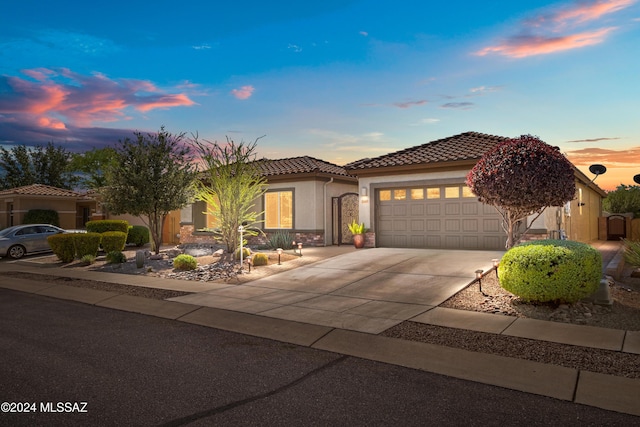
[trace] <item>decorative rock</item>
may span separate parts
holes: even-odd
[[[635,269],[630,273],[630,277],[636,278],[640,278],[640,269]]]
[[[211,255],[219,257],[223,255],[224,251],[223,249],[219,249],[212,253],[214,254]]]

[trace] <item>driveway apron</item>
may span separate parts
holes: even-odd
[[[485,272],[492,268],[492,259],[502,257],[503,251],[477,251],[418,249],[375,248],[355,251],[243,284],[175,298],[171,300],[187,303],[306,323],[377,334],[403,321],[408,320],[437,306],[474,281],[476,270],[481,269]]]

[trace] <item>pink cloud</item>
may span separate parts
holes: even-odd
[[[479,56],[497,54],[514,58],[522,58],[530,56],[548,54],[570,50],[603,43],[611,32],[618,28],[610,25],[606,27],[588,27],[587,23],[601,19],[605,16],[622,10],[634,4],[638,0],[593,0],[574,3],[568,8],[556,9],[549,12],[539,14],[522,22],[518,30],[518,34],[506,38],[500,43],[482,48],[474,53]]]
[[[34,69],[22,71],[29,79],[14,76],[0,77],[0,84],[10,88],[0,98],[0,113],[10,115],[20,115],[24,121],[34,123],[44,127],[65,128],[65,123],[77,126],[91,126],[98,122],[111,122],[125,118],[127,110],[134,109],[143,112],[158,108],[166,108],[196,104],[184,93],[169,94],[147,81],[131,79],[111,79],[102,74],[82,75],[67,69]],[[51,116],[60,117],[53,121]]]
[[[479,56],[483,56],[494,53],[515,58],[522,58],[530,56],[553,53],[598,44],[604,41],[607,34],[616,29],[615,27],[611,27],[588,32],[579,33],[566,36],[553,37],[537,36],[525,36],[515,37],[505,41],[501,44],[484,48],[475,54]]]
[[[241,100],[245,100],[251,97],[255,89],[252,85],[245,85],[247,86],[243,86],[239,89],[235,89],[231,90],[231,94],[236,98]]]
[[[635,0],[613,0],[609,1],[597,1],[591,4],[585,3],[580,3],[569,9],[557,13],[552,19],[557,22],[576,21],[577,23],[581,23],[598,19],[607,14],[613,13],[628,7],[635,3]]]

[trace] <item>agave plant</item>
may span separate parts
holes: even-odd
[[[349,231],[354,235],[363,234],[367,231],[366,230],[364,223],[357,223],[354,219],[351,224],[348,224]]]

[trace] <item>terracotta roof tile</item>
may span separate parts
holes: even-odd
[[[73,191],[41,184],[33,184],[31,185],[23,186],[0,191],[0,195],[23,195],[44,196],[67,197],[81,197],[81,194]]]
[[[346,171],[345,168],[331,163],[308,156],[273,160],[269,159],[257,160],[258,165],[264,177],[293,174],[316,173],[320,173],[343,176],[349,176]]]
[[[371,159],[367,158],[350,163],[344,166],[347,170],[359,170],[394,166],[398,166],[467,160],[474,160],[479,159],[491,148],[509,138],[473,132],[468,132],[433,141]]]

